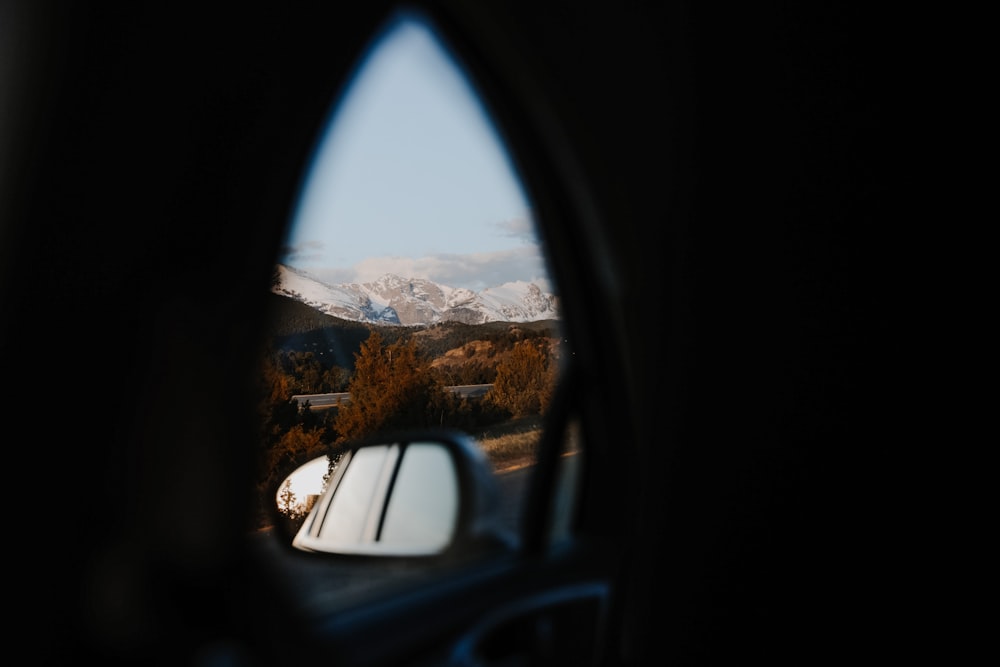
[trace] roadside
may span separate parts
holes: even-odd
[[[480,445],[493,465],[494,471],[500,473],[518,469],[534,464],[536,460],[536,453],[541,433],[541,418],[536,416],[513,420],[493,426],[483,431],[471,434]]]

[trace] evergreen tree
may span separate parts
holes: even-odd
[[[349,388],[351,399],[349,403],[339,408],[334,423],[340,441],[362,437],[378,431],[435,425],[441,420],[440,407],[446,404],[443,388],[430,371],[429,365],[418,355],[415,340],[401,338],[387,346],[380,333],[374,329],[356,355],[354,373]]]
[[[519,341],[512,349],[509,355],[497,365],[496,376],[493,386],[484,399],[508,413],[512,418],[516,418],[541,413],[548,405],[555,381],[555,364],[550,364],[547,354],[530,341]]]
[[[324,454],[327,448],[321,437],[321,430],[306,430],[302,424],[297,424],[281,436],[276,446],[270,452],[271,463],[270,468],[275,469],[291,462],[303,460]]]
[[[346,391],[350,381],[351,375],[347,369],[334,365],[323,374],[323,392],[341,392]]]
[[[290,428],[300,421],[298,405],[291,398],[294,393],[292,379],[283,369],[281,354],[271,354],[263,357],[258,409],[260,417],[261,435],[260,445],[263,451],[271,449]]]

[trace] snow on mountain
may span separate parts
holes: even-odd
[[[388,273],[374,282],[328,285],[299,270],[283,265],[278,265],[272,289],[274,293],[295,299],[321,312],[347,320],[382,324],[427,325],[445,321],[459,321],[470,325],[493,321],[526,322],[558,318],[557,298],[534,283],[519,281],[485,289],[481,292],[441,285],[425,279],[402,277]]]
[[[295,299],[321,312],[348,320],[366,322],[400,324],[399,318],[389,309],[387,303],[376,303],[359,284],[327,285],[298,270],[279,264],[271,292]]]

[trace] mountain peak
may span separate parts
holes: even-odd
[[[347,320],[370,323],[412,326],[427,325],[447,321],[457,321],[469,324],[479,324],[492,321],[527,322],[558,318],[558,299],[533,282],[513,281],[477,292],[464,288],[454,288],[423,278],[407,278],[388,272],[372,282],[329,285],[298,269],[278,264],[272,289],[274,293],[295,299],[321,312]]]

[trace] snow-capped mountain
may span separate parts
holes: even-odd
[[[387,273],[374,282],[328,285],[302,271],[283,265],[278,265],[272,287],[274,293],[295,299],[324,313],[346,320],[381,324],[426,325],[447,321],[477,324],[493,321],[526,322],[558,318],[557,298],[534,283],[517,281],[475,292],[464,288],[454,288],[418,278],[406,278]]]

